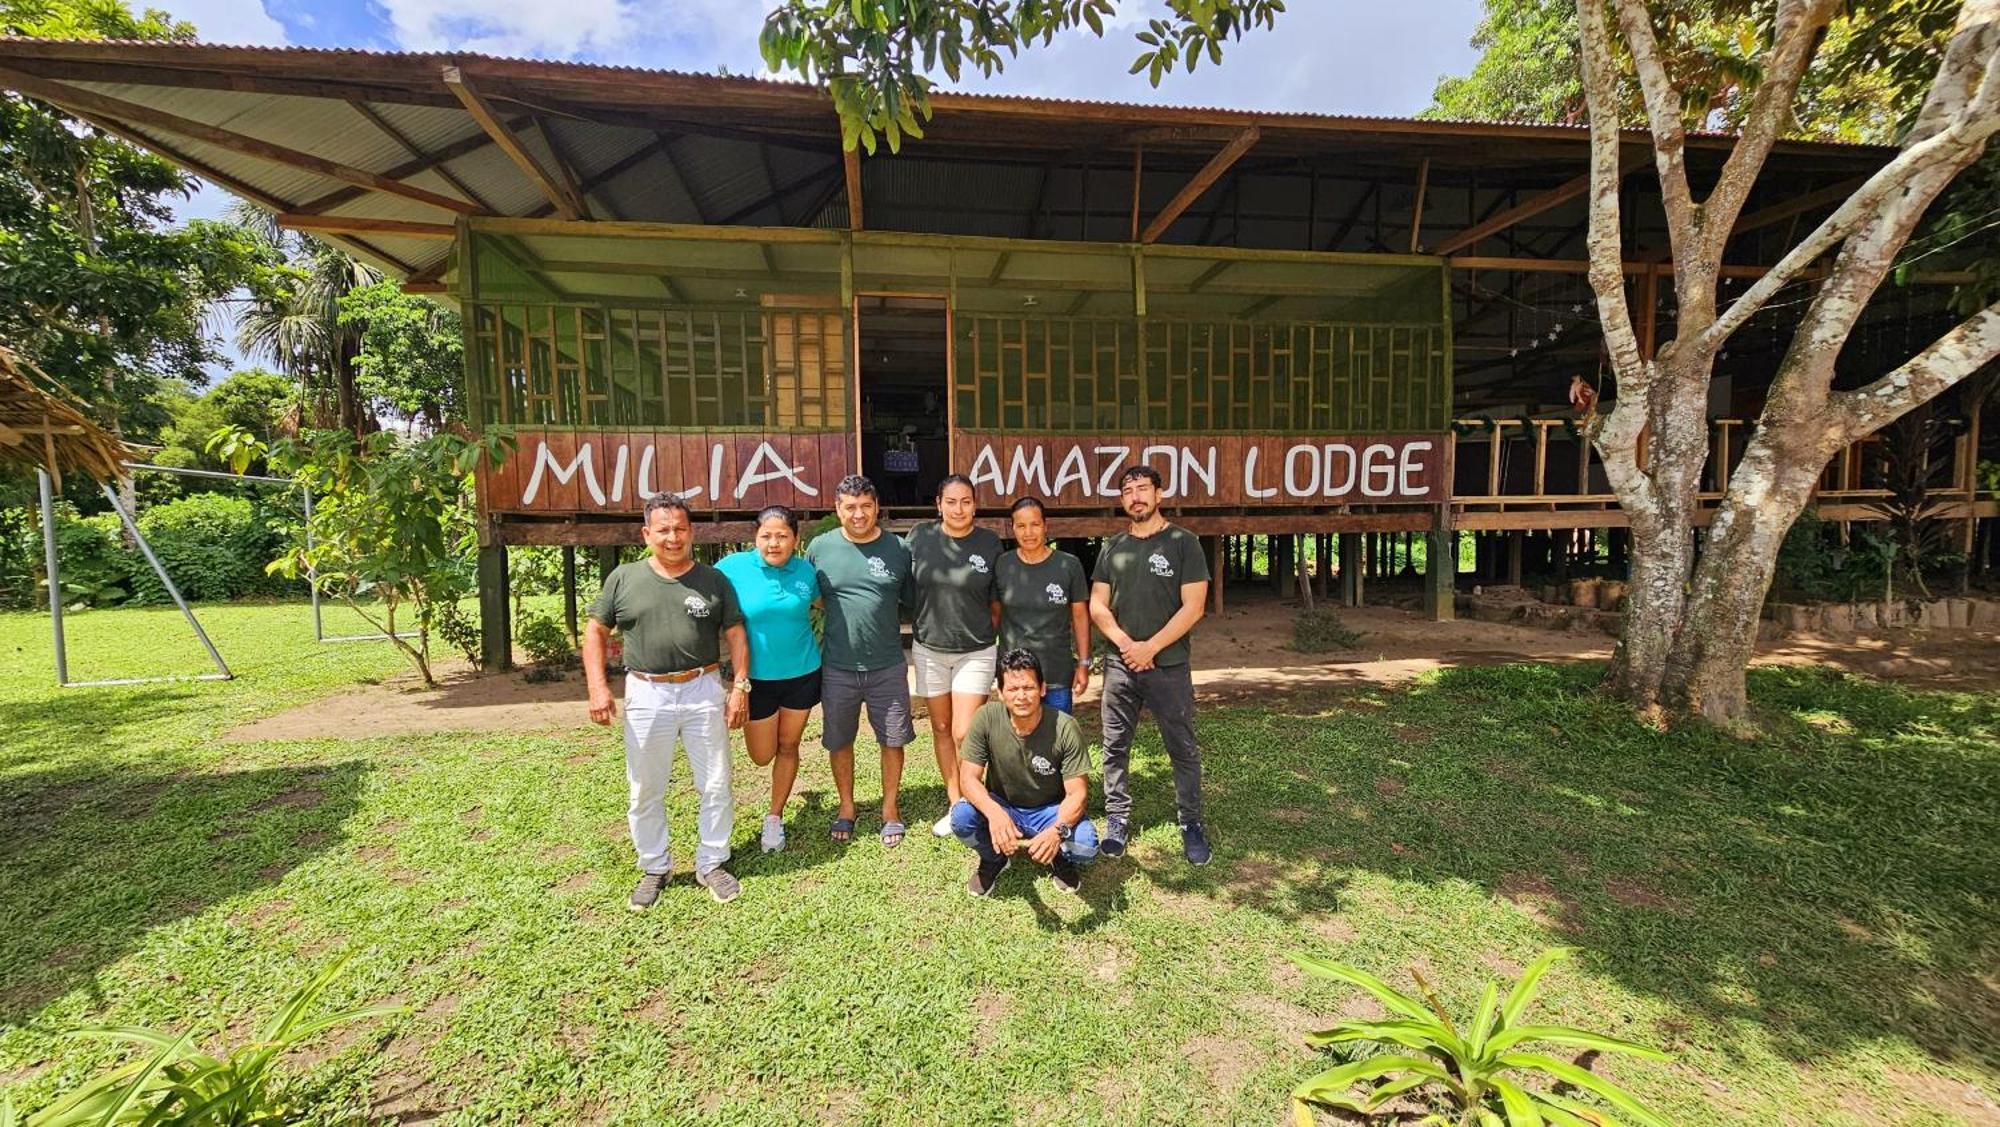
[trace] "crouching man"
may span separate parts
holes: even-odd
[[[1096,859],[1098,837],[1094,826],[1086,817],[1090,757],[1074,718],[1043,706],[1044,676],[1038,657],[1023,648],[1005,652],[998,662],[1002,700],[980,706],[960,747],[959,773],[963,797],[950,811],[953,835],[977,853],[980,861],[966,888],[974,896],[987,897],[1016,852],[1025,852],[1035,863],[1047,865],[1058,888],[1075,893],[1080,883],[1079,867]]]

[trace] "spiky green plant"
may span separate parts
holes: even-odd
[[[1573,1063],[1522,1047],[1535,1043],[1633,1055],[1656,1060],[1669,1059],[1661,1050],[1565,1026],[1530,1024],[1523,1019],[1544,973],[1573,949],[1556,947],[1537,957],[1502,1001],[1498,983],[1489,981],[1471,1022],[1462,1034],[1418,972],[1412,972],[1424,999],[1414,998],[1355,968],[1296,953],[1289,957],[1308,973],[1357,986],[1378,1000],[1393,1016],[1380,1020],[1347,1019],[1306,1039],[1317,1046],[1375,1043],[1390,1051],[1346,1062],[1298,1085],[1291,1094],[1298,1127],[1312,1127],[1312,1106],[1371,1114],[1396,1096],[1426,1088],[1437,1088],[1452,1111],[1429,1116],[1424,1123],[1457,1127],[1666,1127],[1666,1122],[1613,1083]],[[1611,1113],[1569,1095],[1527,1087],[1536,1076],[1591,1094],[1611,1108]]]
[[[347,961],[342,957],[288,999],[253,1041],[219,1058],[192,1051],[193,1031],[172,1035],[127,1026],[79,1030],[77,1036],[127,1042],[151,1048],[150,1054],[99,1076],[47,1108],[27,1118],[25,1127],[113,1127],[135,1123],[150,1127],[272,1127],[297,1121],[303,1111],[286,1100],[278,1065],[280,1058],[331,1027],[359,1020],[405,1012],[407,1007],[367,1006],[315,1017],[309,1013]],[[10,1099],[0,1109],[0,1127],[12,1127],[16,1115]]]

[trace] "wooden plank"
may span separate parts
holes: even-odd
[[[1254,146],[1261,134],[1260,127],[1253,124],[1245,128],[1207,163],[1152,219],[1140,235],[1139,242],[1149,244],[1156,242],[1174,221],[1221,177],[1237,160]]]
[[[295,230],[318,233],[378,233],[410,238],[448,241],[456,238],[456,228],[451,225],[378,218],[325,216],[293,213],[282,213],[276,216],[279,225]]]
[[[445,86],[492,140],[543,194],[563,219],[575,221],[581,219],[581,214],[558,183],[525,148],[487,103],[466,81],[459,67],[447,65],[441,69],[441,78]]]
[[[1550,210],[1582,195],[1590,189],[1590,174],[1585,172],[1555,187],[1521,202],[1440,242],[1431,253],[1442,256],[1450,255],[1475,244],[1482,239],[1504,231],[1522,221]],[[1645,157],[1637,146],[1626,146],[1621,153],[1619,171],[1620,179]]]
[[[380,132],[394,141],[416,162],[423,163],[425,168],[434,169],[437,175],[467,199],[478,204],[486,211],[496,211],[493,205],[450,169],[444,162],[434,160],[392,123],[361,98],[348,98],[348,103],[366,120]],[[416,173],[412,172],[392,177],[401,180]]]
[[[1420,243],[1420,234],[1430,166],[1430,159],[1426,156],[1420,162],[1413,206],[1408,247],[1410,254],[1419,253]]]
[[[861,178],[859,162],[860,154],[857,148],[846,148],[842,152],[844,185],[849,213],[849,230],[860,231],[865,229]]]
[[[547,123],[540,115],[531,118],[534,131],[542,141],[556,167],[556,186],[577,216],[586,221],[594,218],[571,163],[563,152]]]
[[[253,158],[305,170],[360,187],[400,197],[459,214],[481,214],[483,210],[479,205],[406,184],[379,173],[371,172],[147,106],[121,100],[0,66],[0,84],[60,106],[181,135]]]
[[[715,489],[711,487],[709,467],[714,435],[707,431],[681,432],[676,438],[679,446],[681,475],[675,488],[679,491],[687,491],[699,486],[701,492],[689,500],[690,507],[700,511],[712,511],[718,508]]]

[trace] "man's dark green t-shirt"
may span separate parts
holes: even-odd
[[[913,632],[916,641],[937,652],[957,654],[978,651],[996,643],[990,604],[996,599],[995,568],[1004,548],[999,537],[991,530],[975,526],[963,538],[949,535],[938,520],[917,525],[907,536],[914,584]]]
[[[1112,537],[1103,545],[1091,577],[1093,583],[1107,583],[1110,587],[1110,607],[1119,626],[1135,641],[1145,641],[1158,633],[1181,607],[1181,585],[1210,580],[1207,559],[1197,536],[1170,523],[1151,536],[1140,538],[1125,532]],[[1155,664],[1164,667],[1189,663],[1189,640],[1185,636],[1158,653]]]
[[[1040,808],[1061,803],[1066,779],[1087,776],[1092,760],[1073,716],[1045,707],[1038,726],[1024,738],[1016,732],[1004,702],[989,702],[976,711],[969,732],[958,750],[965,761],[986,766],[984,784],[997,800],[1019,808]]]
[[[1047,684],[1065,688],[1075,672],[1077,657],[1071,607],[1088,601],[1089,585],[1079,559],[1066,552],[1055,550],[1033,565],[1023,561],[1016,550],[1003,553],[996,568],[998,596],[1003,608],[999,642],[1003,652],[1017,648],[1027,649],[1040,659]]]
[[[662,674],[703,667],[721,661],[721,633],[727,628],[745,622],[732,585],[716,568],[697,562],[679,577],[670,579],[655,571],[647,559],[619,565],[607,579],[590,611],[590,618],[621,632],[625,667],[645,673]]]
[[[808,545],[805,555],[818,571],[825,613],[824,665],[855,672],[871,672],[903,663],[900,631],[901,611],[911,576],[910,555],[901,539],[884,531],[868,543],[856,544],[837,529],[815,537]]]

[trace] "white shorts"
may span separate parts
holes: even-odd
[[[912,647],[916,696],[927,698],[955,693],[988,697],[993,689],[997,659],[997,646],[991,646],[965,653],[947,653],[933,650],[919,642]]]

